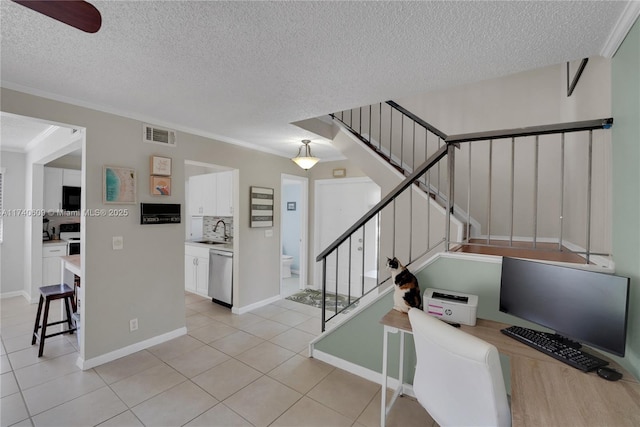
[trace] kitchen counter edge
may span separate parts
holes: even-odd
[[[234,251],[233,247],[233,243],[218,244],[214,245],[202,243],[200,243],[193,241],[185,241],[185,245],[189,245],[192,246],[205,248],[209,249],[213,249],[220,250],[233,253]]]

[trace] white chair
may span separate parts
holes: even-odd
[[[511,426],[511,415],[498,354],[495,346],[430,316],[420,309],[412,308],[408,314],[412,326],[417,358],[413,387],[417,400],[440,426]]]

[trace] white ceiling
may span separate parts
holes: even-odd
[[[1,0],[1,86],[135,118],[146,122],[250,146],[291,158],[303,139],[311,139],[314,154],[323,158],[340,158],[328,142],[297,127],[290,123],[365,104],[393,99],[602,54],[614,35],[617,24],[629,8],[628,1],[459,2],[455,1],[377,2],[295,2],[91,1],[102,12],[103,26],[97,34],[87,34],[7,0]]]
[[[29,148],[45,138],[59,127],[45,122],[10,114],[1,113],[0,116],[0,146],[3,150],[18,151],[27,151]]]

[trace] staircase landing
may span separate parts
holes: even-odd
[[[486,244],[486,239],[471,239],[469,243],[476,243],[479,245],[468,244],[460,246],[452,251],[456,252],[471,253],[487,255],[491,255],[513,257],[570,263],[585,264],[585,258],[572,252],[564,246],[561,251],[558,251],[558,245],[553,243],[536,243],[536,247],[534,250],[532,242],[521,242],[513,241],[510,247],[509,241],[497,240],[491,240],[491,246],[478,246]]]

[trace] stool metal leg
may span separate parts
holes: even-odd
[[[36,339],[38,331],[40,324],[41,314],[43,302],[44,299],[42,295],[40,295],[38,306],[37,314],[35,322],[34,330],[32,338],[32,345],[36,344]]]
[[[50,298],[47,298],[45,303],[44,316],[40,338],[39,350],[38,357],[42,357],[44,348],[44,344],[46,335],[46,330],[48,318],[50,302]]]

